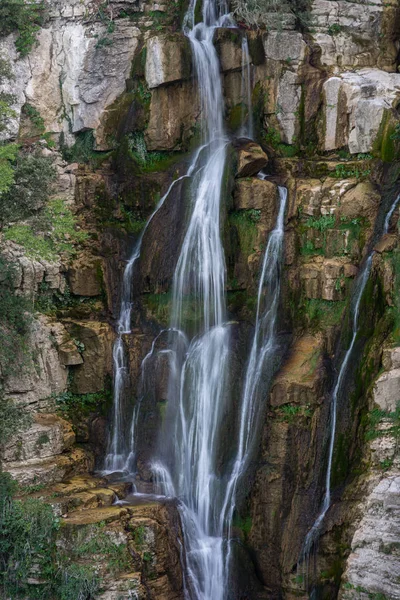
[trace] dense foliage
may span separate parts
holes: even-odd
[[[29,217],[44,205],[48,199],[56,176],[56,172],[52,164],[53,160],[49,157],[44,157],[38,152],[31,153],[22,151],[18,151],[18,147],[14,144],[8,144],[0,147],[0,225]]]
[[[38,2],[28,2],[25,0],[2,0],[0,4],[0,36],[4,36],[17,31],[18,35],[15,44],[18,51],[20,52],[21,56],[25,56],[29,53],[36,41],[36,36],[45,19],[45,11],[46,5],[44,1]]]
[[[16,365],[21,366],[23,357],[27,350],[27,339],[31,325],[31,316],[32,304],[26,297],[16,294],[15,289],[15,279],[16,275],[15,266],[10,263],[5,257],[0,256],[0,346],[2,350],[0,359],[1,373],[3,377],[13,371]]]

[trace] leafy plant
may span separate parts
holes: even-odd
[[[29,224],[18,224],[11,226],[5,230],[4,237],[7,240],[13,241],[23,247],[27,255],[32,258],[53,261],[58,259],[61,254],[68,258],[76,253],[75,246],[85,241],[88,237],[87,233],[77,229],[77,219],[63,199],[53,199],[48,204],[42,216],[42,220],[36,223]]]
[[[310,228],[315,229],[321,232],[323,232],[334,227],[335,225],[336,219],[335,215],[323,215],[318,218],[311,217],[307,220],[305,225]]]
[[[2,0],[0,7],[0,36],[5,36],[15,31],[19,32],[15,44],[15,45],[21,56],[25,56],[29,53],[36,41],[38,32],[44,23],[46,14],[46,4],[44,1],[34,2],[28,2],[24,0]]]
[[[334,36],[338,35],[342,30],[342,26],[338,23],[333,23],[328,26],[328,30],[327,30],[329,35]]]
[[[52,158],[42,156],[39,152],[28,153],[24,152],[17,153],[15,145],[3,146],[3,160],[1,157],[2,153],[0,149],[0,161],[8,160],[8,169],[13,168],[13,182],[10,178],[10,172],[1,196],[0,213],[0,224],[10,223],[29,216],[38,211],[48,200],[56,174]]]
[[[0,255],[0,346],[2,350],[0,358],[1,375],[4,377],[8,375],[12,374],[17,365],[21,366],[21,363],[27,355],[28,349],[27,341],[31,330],[31,317],[32,305],[28,298],[16,294],[15,286],[16,270],[14,265],[3,256]]]
[[[86,394],[75,394],[70,391],[67,391],[59,395],[54,397],[58,411],[64,416],[70,418],[78,414],[87,414],[98,411],[104,408],[105,403],[109,402],[112,399],[111,390],[106,391]]]

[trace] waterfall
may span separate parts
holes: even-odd
[[[372,250],[364,263],[357,280],[352,305],[352,316],[351,320],[352,328],[352,335],[350,343],[345,354],[333,389],[331,403],[330,431],[328,457],[325,480],[325,492],[321,509],[313,525],[306,536],[299,562],[305,562],[306,570],[308,567],[308,562],[312,547],[318,539],[320,532],[320,527],[331,504],[331,475],[333,459],[337,420],[337,412],[338,398],[349,366],[351,365],[350,360],[360,326],[359,319],[360,304],[367,283],[370,275],[373,257],[376,250]],[[400,200],[400,195],[398,195],[392,204],[385,218],[381,237],[388,233],[391,218]]]
[[[215,27],[222,24],[226,18],[221,5],[219,14],[215,2],[205,0],[203,4],[203,22],[188,28],[193,19],[190,15],[186,18],[186,33],[191,44],[202,109],[202,132],[207,149],[202,165],[193,178],[191,189],[191,214],[174,275],[171,326],[172,330],[169,386],[166,429],[161,435],[159,455],[152,466],[162,493],[179,498],[181,518],[185,541],[186,585],[186,596],[198,600],[221,600],[225,597],[224,582],[224,543],[220,520],[222,493],[218,474],[219,434],[224,414],[229,348],[229,329],[226,323],[225,294],[225,261],[220,232],[220,216],[222,187],[228,144],[223,125],[224,106],[219,61],[213,42]],[[177,337],[176,330],[184,334]]]
[[[242,41],[242,79],[241,88],[242,110],[241,118],[242,122],[240,133],[243,137],[254,138],[254,122],[252,108],[252,86],[251,65],[248,41],[247,36],[243,34]]]
[[[111,429],[104,469],[104,473],[110,473],[118,471],[124,471],[131,472],[133,462],[132,449],[135,444],[131,442],[134,437],[134,428],[136,421],[136,412],[133,413],[129,438],[127,439],[125,423],[125,417],[123,409],[124,394],[128,381],[128,370],[127,359],[123,336],[131,333],[132,289],[132,285],[135,268],[140,255],[144,235],[155,215],[160,209],[176,184],[186,178],[190,178],[197,166],[201,153],[206,148],[203,144],[196,152],[191,165],[187,173],[172,182],[165,195],[161,198],[156,207],[148,219],[144,228],[135,245],[131,256],[124,270],[122,286],[120,311],[116,329],[117,337],[113,347],[113,370],[114,374],[113,387],[113,405]]]

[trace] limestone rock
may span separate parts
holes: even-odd
[[[148,127],[145,133],[145,137],[148,150],[152,151],[159,150],[168,151],[181,148],[190,138],[193,129],[200,112],[198,98],[195,88],[192,82],[189,81],[178,84],[173,84],[163,87],[155,88],[152,92],[152,97],[150,107],[150,117]]]
[[[341,300],[345,297],[346,288],[345,283],[345,278],[354,278],[358,270],[351,263],[349,259],[343,258],[325,259],[321,257],[315,257],[313,262],[303,264],[300,269],[300,277],[303,283],[305,293],[307,298],[314,299],[320,298],[324,300],[336,301]]]
[[[72,390],[78,394],[83,394],[99,392],[103,390],[105,385],[105,376],[112,373],[111,357],[112,353],[113,331],[111,327],[105,323],[93,321],[76,321],[70,320],[65,322],[66,327],[73,339],[77,339],[83,346],[82,357],[84,362],[74,369],[73,376]]]
[[[160,35],[149,38],[147,45],[145,72],[146,81],[149,88],[151,89],[168,83],[175,82],[189,78],[191,69],[191,56],[190,45],[184,33],[165,36],[167,35]]]
[[[40,406],[41,410],[47,410],[51,404],[50,399],[53,394],[59,394],[66,390],[68,373],[65,367],[60,361],[57,348],[53,342],[52,325],[50,320],[41,315],[37,320],[33,320],[31,336],[29,342],[32,354],[35,358],[35,365],[32,358],[28,363],[26,368],[17,376],[9,377],[4,385],[8,396],[15,398],[20,405],[31,410],[37,410]]]
[[[254,142],[243,139],[240,139],[235,142],[235,146],[237,150],[237,170],[236,177],[251,177],[267,166],[268,161],[268,157],[259,145]]]
[[[234,205],[236,210],[243,210],[254,209],[268,212],[272,206],[274,213],[277,197],[277,188],[275,184],[269,181],[256,178],[243,178],[237,180],[236,183],[234,193]]]
[[[6,136],[15,137],[18,130],[20,111],[24,103],[28,102],[38,110],[42,117],[47,131],[58,132],[65,131],[68,138],[70,125],[73,132],[99,127],[105,109],[117,99],[125,89],[125,83],[130,73],[131,63],[138,45],[139,30],[128,21],[115,19],[115,30],[111,33],[106,31],[106,26],[99,23],[92,24],[83,20],[85,13],[76,19],[74,11],[68,12],[67,21],[61,21],[56,18],[50,22],[49,27],[41,29],[38,35],[38,45],[34,46],[28,57],[19,60],[15,49],[13,35],[0,41],[0,53],[12,57],[17,100],[15,106],[17,116],[13,121]],[[98,139],[98,149],[106,149],[106,140]],[[108,44],[99,43],[107,37]]]
[[[68,270],[68,280],[71,291],[74,295],[89,297],[100,296],[102,289],[102,264],[101,259],[97,259],[94,257],[83,254],[71,264]]]
[[[368,496],[365,506],[361,507],[363,517],[357,528],[352,541],[350,555],[347,560],[346,570],[342,578],[342,585],[339,596],[340,600],[359,600],[361,597],[359,589],[365,590],[365,598],[380,595],[394,600],[400,598],[400,559],[399,554],[400,524],[400,476],[385,476]]]
[[[240,33],[230,29],[224,28],[220,28],[216,30],[214,38],[214,43],[217,49],[219,56],[221,70],[224,72],[236,70],[241,70],[243,65],[242,40]]]
[[[90,453],[80,448],[73,448],[71,451],[41,459],[41,458],[28,459],[21,461],[10,462],[6,464],[6,469],[11,475],[15,479],[22,485],[52,485],[61,481],[65,478],[80,473],[88,473],[94,469],[94,460]]]
[[[371,152],[386,111],[397,105],[400,99],[400,74],[394,73],[387,73],[378,69],[363,69],[355,73],[346,72],[328,79],[324,85],[325,119],[325,130],[322,142],[323,150],[333,150],[348,144],[350,153],[354,154]],[[347,119],[342,118],[347,114]]]
[[[388,412],[395,412],[397,404],[400,398],[400,368],[395,368],[382,374],[378,379],[375,384],[373,392],[373,397],[375,404],[377,404],[381,410]]]
[[[70,424],[63,419],[55,415],[49,414],[35,414],[34,418],[34,422],[30,428],[22,433],[15,436],[7,443],[3,453],[3,460],[6,462],[22,462],[28,459],[44,459],[58,455],[71,448],[75,441],[75,435]]]
[[[316,372],[320,366],[320,362],[322,354],[323,344],[322,338],[317,336],[306,335],[297,340],[291,350],[290,354],[275,379],[271,393],[271,405],[274,407],[280,407],[288,403],[301,405],[306,404],[313,404],[318,397],[321,391],[319,385],[319,380],[316,376]]]
[[[333,2],[329,0],[314,0],[311,7],[312,30],[311,35],[313,42],[320,53],[321,66],[335,72],[357,68],[377,66],[388,71],[395,71],[395,63],[398,46],[395,25],[398,14],[398,5],[394,3],[385,3],[378,1],[365,3],[354,0],[350,1],[340,0]]]

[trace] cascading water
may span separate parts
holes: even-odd
[[[241,89],[242,109],[242,113],[241,117],[242,123],[240,135],[253,139],[254,135],[254,124],[252,108],[252,87],[251,64],[247,35],[243,35],[242,40],[242,78]]]
[[[259,428],[262,405],[261,393],[265,394],[269,383],[272,379],[274,371],[272,361],[277,349],[277,334],[276,330],[279,301],[280,297],[281,269],[283,254],[284,228],[284,218],[287,199],[287,189],[279,186],[280,203],[276,226],[270,234],[263,261],[258,290],[256,321],[254,334],[244,382],[239,418],[239,438],[236,456],[232,472],[227,486],[222,517],[226,522],[231,523],[234,511],[237,486],[248,465]],[[264,367],[268,361],[269,367],[268,377],[269,382],[264,381],[262,387],[260,383],[265,373]]]
[[[332,393],[331,408],[330,431],[328,458],[325,481],[325,492],[322,505],[321,510],[305,539],[299,563],[305,563],[306,571],[308,568],[308,563],[310,554],[313,546],[318,539],[320,532],[321,525],[331,504],[331,476],[337,420],[337,412],[338,398],[350,364],[350,360],[359,330],[359,313],[361,300],[370,275],[373,257],[376,251],[372,250],[365,262],[359,275],[353,300],[352,315],[352,337],[340,368],[336,382]],[[392,205],[385,218],[381,236],[385,235],[388,231],[391,218],[400,201],[400,195],[398,195]]]
[[[194,158],[187,176],[192,176],[191,191],[191,214],[174,275],[172,309],[168,348],[164,351],[169,358],[169,375],[167,413],[163,430],[160,434],[159,449],[152,466],[158,493],[178,499],[185,544],[185,597],[195,600],[222,600],[227,597],[227,577],[230,559],[230,546],[227,542],[234,511],[238,483],[246,468],[254,444],[262,402],[259,387],[265,375],[263,367],[276,351],[276,326],[280,287],[280,270],[283,251],[283,227],[287,193],[285,188],[279,188],[280,206],[275,229],[271,232],[264,257],[258,293],[256,324],[241,400],[234,462],[230,472],[221,473],[219,463],[221,444],[220,434],[227,406],[228,372],[230,333],[226,317],[225,286],[225,261],[220,232],[220,217],[223,180],[229,141],[225,134],[223,121],[224,109],[219,61],[213,42],[215,27],[232,24],[224,1],[203,0],[203,23],[194,24],[196,0],[192,0],[184,24],[184,30],[190,41],[201,100],[204,142]],[[105,469],[133,472],[135,461],[135,431],[141,396],[144,392],[147,365],[155,352],[157,337],[142,364],[142,374],[138,401],[134,410],[129,435],[125,433],[122,415],[122,401],[127,372],[123,335],[129,333],[132,301],[130,293],[135,263],[139,258],[142,240],[148,225],[169,194],[169,190],[149,220],[125,271],[118,335],[114,350],[115,377],[113,431]],[[243,43],[243,94],[248,104],[246,136],[252,138],[251,93],[251,75],[247,39]]]
[[[167,199],[174,186],[184,179],[191,177],[198,164],[199,158],[206,146],[201,146],[196,152],[191,165],[187,173],[172,182],[165,195],[161,198],[153,212],[150,216],[141,234],[136,243],[130,259],[125,267],[123,278],[120,314],[117,325],[117,338],[114,344],[113,351],[114,378],[113,385],[113,408],[110,438],[104,468],[105,473],[109,472],[124,471],[131,472],[134,464],[133,450],[134,425],[136,421],[135,410],[133,414],[129,437],[127,440],[123,407],[124,393],[127,383],[128,368],[126,352],[123,340],[123,336],[131,333],[132,289],[132,285],[135,267],[140,255],[144,235],[151,221]]]
[[[220,233],[220,207],[228,141],[225,135],[223,121],[224,105],[218,57],[213,42],[214,29],[227,18],[222,5],[218,14],[215,2],[205,1],[203,5],[203,22],[188,28],[193,19],[190,12],[186,19],[187,34],[191,44],[201,101],[203,121],[203,135],[208,148],[202,166],[192,180],[192,212],[174,275],[171,327],[185,335],[171,335],[172,360],[171,358],[167,416],[168,430],[161,438],[160,454],[153,467],[161,489],[166,495],[179,497],[186,552],[186,596],[200,600],[221,600],[224,596],[224,546],[220,520],[222,494],[220,488],[217,468],[218,454],[218,434],[223,419],[229,349],[229,329],[226,324],[225,303],[225,262]]]

